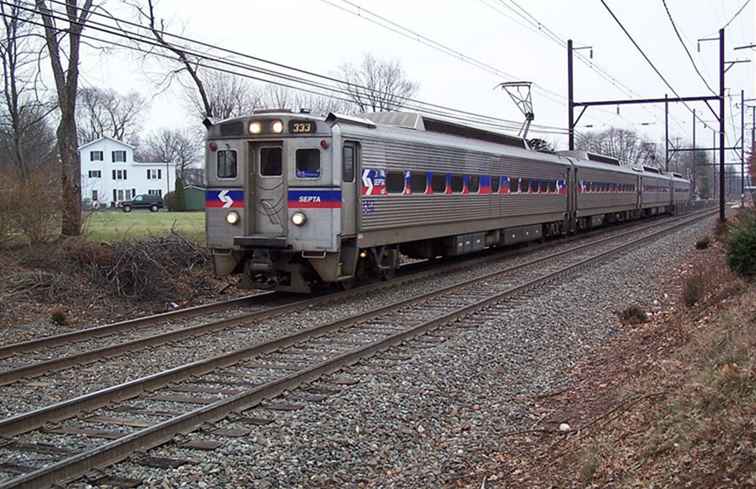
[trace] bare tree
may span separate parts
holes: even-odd
[[[54,104],[47,103],[39,100],[35,83],[38,73],[36,62],[40,45],[34,42],[38,36],[29,20],[35,15],[26,8],[22,0],[13,0],[0,4],[0,15],[2,19],[0,45],[0,61],[3,73],[2,92],[2,106],[0,110],[0,132],[2,132],[2,147],[3,159],[14,166],[23,179],[29,175],[30,166],[47,162],[34,159],[39,158],[47,159],[49,153],[44,151],[46,139],[43,134],[48,128],[45,119],[55,108]]]
[[[176,164],[178,178],[183,179],[187,168],[193,163],[199,160],[202,143],[190,130],[178,130],[165,128],[154,133],[147,137],[140,147],[137,156],[141,161],[160,162],[171,162]]]
[[[577,136],[577,147],[582,150],[607,155],[619,159],[622,164],[633,166],[644,165],[657,167],[664,162],[660,161],[654,144],[644,139],[634,131],[623,129],[611,128],[605,131],[584,133]]]
[[[416,93],[419,85],[409,80],[397,60],[389,61],[379,60],[367,53],[363,59],[360,65],[346,64],[340,68],[340,75],[346,83],[344,87],[352,100],[361,112],[372,111],[377,112],[395,110],[402,107],[408,99]]]
[[[45,0],[34,0],[43,21],[47,48],[57,91],[57,100],[60,116],[57,132],[57,147],[61,163],[62,207],[62,234],[68,236],[81,235],[81,187],[80,180],[81,168],[78,147],[78,138],[76,120],[76,103],[78,90],[81,34],[88,20],[93,7],[93,0],[84,0],[81,8],[76,0],[67,0],[65,7],[65,16],[67,21],[64,27],[59,28],[54,15]],[[64,68],[64,59],[68,61]],[[62,46],[67,40],[67,47]]]
[[[241,77],[218,71],[208,71],[204,74],[197,74],[203,83],[206,100],[209,105],[210,111],[216,119],[222,120],[250,113],[256,108],[262,106],[262,96],[259,89]],[[192,112],[200,115],[200,117],[205,117],[207,112],[205,101],[194,87],[189,87],[186,93],[186,97]]]
[[[92,87],[79,90],[79,101],[77,109],[77,119],[79,131],[79,139],[81,143],[89,142],[104,136],[108,136],[121,141],[129,139],[138,133],[140,120],[147,106],[145,99],[136,92],[132,92],[126,95],[121,95],[113,90]]]
[[[274,109],[287,109],[295,111],[302,109],[306,109],[315,114],[325,115],[331,112],[346,113],[351,113],[356,111],[354,105],[338,98],[317,95],[284,87],[269,84],[264,87],[261,103],[264,107]]]

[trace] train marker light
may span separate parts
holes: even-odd
[[[208,146],[210,151],[212,152],[216,152],[218,148],[217,144],[214,142],[210,142]]]
[[[329,145],[328,141],[324,139],[320,141],[320,145],[323,150],[324,150],[328,149]]]
[[[262,130],[262,126],[260,122],[255,121],[250,123],[249,130],[251,134],[260,134]]]

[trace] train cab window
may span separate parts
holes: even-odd
[[[219,150],[217,153],[217,178],[237,178],[237,152],[234,150]]]
[[[282,172],[282,151],[280,147],[265,147],[260,149],[260,174],[263,176],[281,176]]]
[[[472,175],[468,177],[468,189],[470,193],[478,193],[480,188],[480,177],[477,175]]]
[[[388,171],[386,174],[386,192],[389,194],[399,194],[403,193],[404,189],[405,181],[403,172],[399,171]]]
[[[426,189],[427,181],[426,174],[423,172],[411,172],[410,179],[410,186],[412,193],[425,193]]]
[[[530,191],[530,183],[529,179],[525,178],[520,178],[519,181],[519,187],[518,191],[521,192],[526,193]]]
[[[446,175],[442,174],[432,174],[431,179],[431,189],[433,193],[446,193]]]
[[[320,178],[320,149],[298,149],[296,152],[296,176],[299,178]]]
[[[353,182],[355,173],[354,167],[355,155],[355,150],[354,146],[348,145],[343,148],[343,157],[342,180],[345,182]]]
[[[452,192],[457,193],[461,193],[464,188],[464,181],[463,176],[459,175],[451,175],[451,188]]]
[[[494,193],[498,193],[500,188],[500,177],[498,176],[491,176],[491,192]]]

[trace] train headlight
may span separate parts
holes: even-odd
[[[282,121],[278,120],[277,120],[272,123],[272,124],[271,128],[274,134],[275,133],[282,133],[283,131],[284,126]]]
[[[291,217],[291,221],[294,225],[298,226],[302,226],[306,223],[307,219],[306,215],[303,213],[298,211],[298,212],[293,213]]]
[[[262,126],[260,122],[254,121],[256,122],[251,122],[249,126],[249,130],[251,134],[260,134],[262,130]]]
[[[240,215],[235,211],[230,211],[226,216],[226,220],[228,224],[234,225],[238,224],[240,220]]]

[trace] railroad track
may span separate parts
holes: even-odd
[[[90,474],[92,483],[126,487],[139,481],[119,480],[91,469],[110,465],[131,457],[137,463],[169,467],[182,461],[148,456],[145,451],[173,440],[190,449],[211,449],[222,444],[217,438],[244,436],[250,429],[215,428],[214,423],[227,418],[234,425],[253,427],[270,421],[254,415],[256,408],[287,409],[286,405],[276,404],[274,399],[287,392],[306,400],[316,401],[329,394],[329,386],[307,388],[314,382],[373,356],[380,355],[390,358],[390,348],[412,341],[434,345],[443,341],[453,331],[442,329],[452,323],[454,328],[474,327],[479,315],[487,316],[491,307],[540,287],[546,286],[712,214],[708,211],[644,233],[634,230],[630,239],[626,233],[605,238],[530,260],[505,270],[500,270],[341,319],[215,357],[196,362],[0,421],[0,450],[7,454],[7,461],[0,463],[0,471],[19,475],[1,485],[0,489],[49,487]],[[200,429],[211,432],[215,440],[206,440],[188,435]],[[44,466],[28,464],[29,460],[44,460]]]
[[[107,325],[0,347],[0,386],[6,385],[36,377],[51,374],[97,361],[112,360],[122,355],[219,332],[233,330],[241,336],[262,321],[309,308],[324,306],[388,288],[392,288],[432,277],[470,268],[482,263],[507,259],[524,254],[522,249],[494,251],[480,257],[455,260],[449,264],[432,266],[423,262],[405,266],[402,275],[391,281],[368,285],[348,291],[305,298],[271,292],[149,316]],[[184,325],[175,321],[217,312],[233,306],[253,307],[253,310],[195,324]],[[592,235],[588,234],[526,248],[524,253],[532,253],[568,244],[572,240],[590,242]],[[632,231],[619,231],[622,236],[667,224],[667,219],[641,225],[631,225]],[[611,238],[613,234],[606,235],[606,229],[596,233],[603,239]]]

